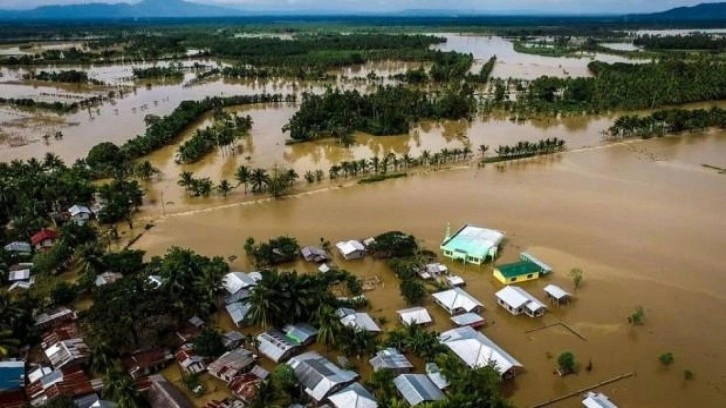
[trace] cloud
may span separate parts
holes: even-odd
[[[456,1],[446,0],[337,0],[333,2],[329,0],[191,0],[199,3],[216,4],[238,7],[248,7],[260,10],[278,10],[282,9],[303,10],[381,11],[388,11],[410,9],[442,9],[477,10],[485,12],[530,11],[544,12],[605,13],[624,13],[650,11],[658,11],[680,6],[689,6],[705,2],[717,2],[723,0],[460,0]],[[139,2],[126,0],[0,0],[0,8],[12,8],[25,9],[47,4],[74,4],[94,2]]]

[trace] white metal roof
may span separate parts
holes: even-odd
[[[232,272],[225,275],[222,282],[223,287],[231,294],[237,293],[239,290],[248,288],[252,286],[256,285],[256,280],[251,277],[246,273],[242,272]]]
[[[332,395],[328,398],[332,405],[337,408],[377,408],[378,404],[373,395],[359,383],[356,382],[348,386],[339,392]]]
[[[508,305],[515,309],[524,306],[533,311],[547,307],[545,305],[533,296],[521,288],[510,284],[499,291],[495,295],[496,297]]]
[[[414,307],[396,311],[399,315],[402,322],[408,325],[415,324],[427,324],[432,322],[432,319],[426,308],[422,307]]]
[[[553,284],[548,284],[544,289],[545,292],[551,296],[559,300],[562,299],[566,298],[571,296],[571,294],[559,287]]]
[[[431,380],[439,389],[444,390],[449,384],[448,380],[443,376],[439,367],[436,363],[430,362],[431,363],[426,363],[425,367],[425,371],[427,375]]]
[[[588,408],[618,408],[615,404],[610,401],[608,397],[601,393],[588,392],[585,396],[586,398],[582,402],[583,405]]]
[[[458,326],[464,326],[476,324],[484,321],[484,318],[479,315],[475,313],[466,313],[461,315],[453,316],[450,319]]]
[[[278,330],[272,329],[257,335],[258,345],[258,349],[260,353],[266,356],[275,362],[278,362],[286,357],[300,346],[289,339],[281,332]]]
[[[31,252],[32,248],[30,244],[31,243],[19,241],[14,241],[4,246],[4,250],[10,252],[20,252],[27,253]]]
[[[346,256],[353,253],[357,251],[364,251],[365,249],[364,245],[360,242],[356,240],[350,240],[348,241],[344,241],[336,243],[336,246],[343,255]]]
[[[463,361],[472,368],[485,366],[491,362],[495,364],[498,371],[503,374],[514,367],[523,367],[520,363],[486,336],[470,327],[466,326],[447,331],[441,334],[439,338],[440,342],[446,346],[453,352]]]
[[[96,277],[95,281],[95,285],[99,287],[108,284],[113,283],[122,278],[123,278],[123,274],[112,272],[104,272]]]
[[[448,284],[453,287],[457,286],[461,286],[465,284],[465,280],[461,277],[456,275],[450,275],[452,276],[448,276],[445,278]]]
[[[89,208],[85,206],[81,205],[74,205],[68,209],[68,211],[72,217],[80,214],[91,214],[91,212]]]
[[[461,288],[456,287],[445,291],[434,293],[432,296],[441,304],[445,306],[450,310],[455,311],[453,310],[461,309],[467,312],[470,312],[474,310],[478,307],[483,307],[483,304],[476,299]]]
[[[22,269],[24,270],[10,271],[8,274],[8,281],[10,282],[21,281],[29,280],[30,278],[30,270],[28,269]]]
[[[360,312],[356,312],[351,309],[341,308],[335,312],[342,318],[340,320],[343,325],[353,327],[358,330],[373,332],[378,332],[382,331],[369,314]]]
[[[323,400],[339,386],[348,384],[354,381],[358,378],[358,374],[352,371],[342,369],[327,359],[316,352],[311,351],[292,358],[287,364],[293,369],[301,385],[305,387],[305,392],[318,402]]]
[[[402,397],[413,407],[423,402],[430,401],[436,401],[445,399],[444,395],[438,387],[431,380],[426,374],[402,374],[394,379],[394,383]]]

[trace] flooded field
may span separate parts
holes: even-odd
[[[542,299],[541,288],[549,281],[571,289],[567,273],[574,266],[584,269],[585,283],[571,306],[552,307],[542,320],[510,316],[494,304],[493,294],[499,287],[491,277],[489,268],[465,267],[449,263],[451,270],[467,279],[467,289],[485,303],[488,326],[483,331],[519,359],[527,368],[507,389],[516,405],[527,406],[635,370],[636,376],[603,388],[620,406],[720,406],[726,403],[726,379],[721,368],[726,362],[723,345],[726,323],[715,311],[726,307],[726,298],[720,290],[726,283],[723,272],[726,220],[722,215],[725,177],[701,167],[701,163],[725,164],[726,132],[622,144],[478,169],[468,169],[437,172],[373,185],[331,189],[275,201],[229,205],[178,214],[161,220],[135,244],[153,255],[163,254],[172,244],[191,248],[207,255],[238,256],[234,269],[250,270],[241,250],[248,235],[260,240],[283,234],[295,235],[303,245],[316,243],[321,236],[334,242],[349,238],[361,238],[396,228],[415,234],[427,248],[437,250],[446,226],[473,223],[506,231],[508,239],[499,262],[516,260],[518,252],[526,248],[554,267],[554,275],[522,286]],[[395,326],[395,310],[403,307],[394,276],[383,263],[369,259],[348,263],[336,258],[336,263],[362,277],[379,276],[384,285],[368,293],[372,315],[386,317]],[[551,374],[556,363],[546,356],[573,350],[582,367],[592,360],[593,371],[563,378]],[[562,320],[586,337],[584,341],[558,327],[525,334],[527,330]],[[646,309],[647,319],[643,327],[630,327],[625,318],[640,304]],[[437,331],[451,327],[447,316],[429,302]],[[676,355],[674,365],[662,369],[656,357],[668,351]],[[696,379],[688,382],[683,379],[683,369],[693,370]],[[580,406],[576,398],[555,406],[570,407]],[[312,265],[290,265],[293,269],[313,271]]]
[[[514,51],[513,43],[507,39],[495,36],[485,36],[458,34],[442,34],[448,41],[436,48],[445,51],[455,51],[473,54],[474,58],[479,61],[479,67],[490,58],[495,55],[497,56],[497,63],[492,73],[492,77],[534,79],[544,75],[559,77],[575,77],[592,76],[587,67],[592,60],[597,60],[611,63],[618,62],[635,62],[623,57],[604,54],[584,54],[579,58],[562,58],[518,53]]]

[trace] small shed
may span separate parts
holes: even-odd
[[[412,408],[424,402],[430,402],[444,400],[445,396],[442,392],[426,374],[402,374],[394,379],[394,383],[399,393],[408,403]]]
[[[112,272],[105,272],[96,276],[95,282],[95,286],[100,287],[109,284],[111,284],[123,278],[123,274]]]
[[[328,258],[327,252],[321,248],[316,247],[312,246],[306,246],[301,249],[301,254],[304,259],[309,262],[322,263],[327,262]]]
[[[369,360],[370,363],[373,368],[374,372],[383,369],[388,369],[393,371],[397,374],[402,374],[410,372],[413,366],[406,356],[394,348],[387,348],[377,352],[375,356]]]
[[[543,289],[547,297],[558,304],[565,303],[569,302],[573,296],[571,294],[558,286],[553,284],[549,284]]]
[[[521,288],[516,286],[507,286],[495,294],[498,304],[515,316],[523,313],[530,317],[540,317],[546,312],[546,306],[533,296]]]
[[[329,396],[344,388],[358,378],[358,374],[352,371],[342,369],[327,359],[316,352],[312,351],[293,358],[287,363],[293,370],[304,391],[318,403],[324,400]]]
[[[318,271],[322,273],[326,273],[330,271],[331,269],[329,265],[325,263],[323,263],[318,267]]]
[[[203,357],[200,356],[195,352],[190,344],[185,344],[180,347],[180,349],[176,352],[175,357],[181,368],[186,374],[196,374],[205,371],[207,367]]]
[[[474,328],[479,328],[485,324],[485,319],[478,314],[474,313],[467,313],[459,315],[453,316],[449,319],[458,327],[468,326]]]
[[[465,280],[461,277],[456,275],[452,275],[450,276],[446,276],[445,279],[447,286],[452,288],[455,287],[462,287],[466,285]]]
[[[426,308],[422,307],[414,307],[396,311],[402,323],[406,325],[410,325],[414,324],[421,325],[426,325],[432,323],[432,319],[429,313]]]
[[[336,243],[336,247],[340,253],[343,258],[347,260],[353,260],[362,258],[365,254],[365,246],[360,242],[356,240],[349,240]]]

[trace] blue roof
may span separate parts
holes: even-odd
[[[10,390],[14,389],[21,388],[25,385],[25,361],[2,361],[0,364],[0,391]]]

